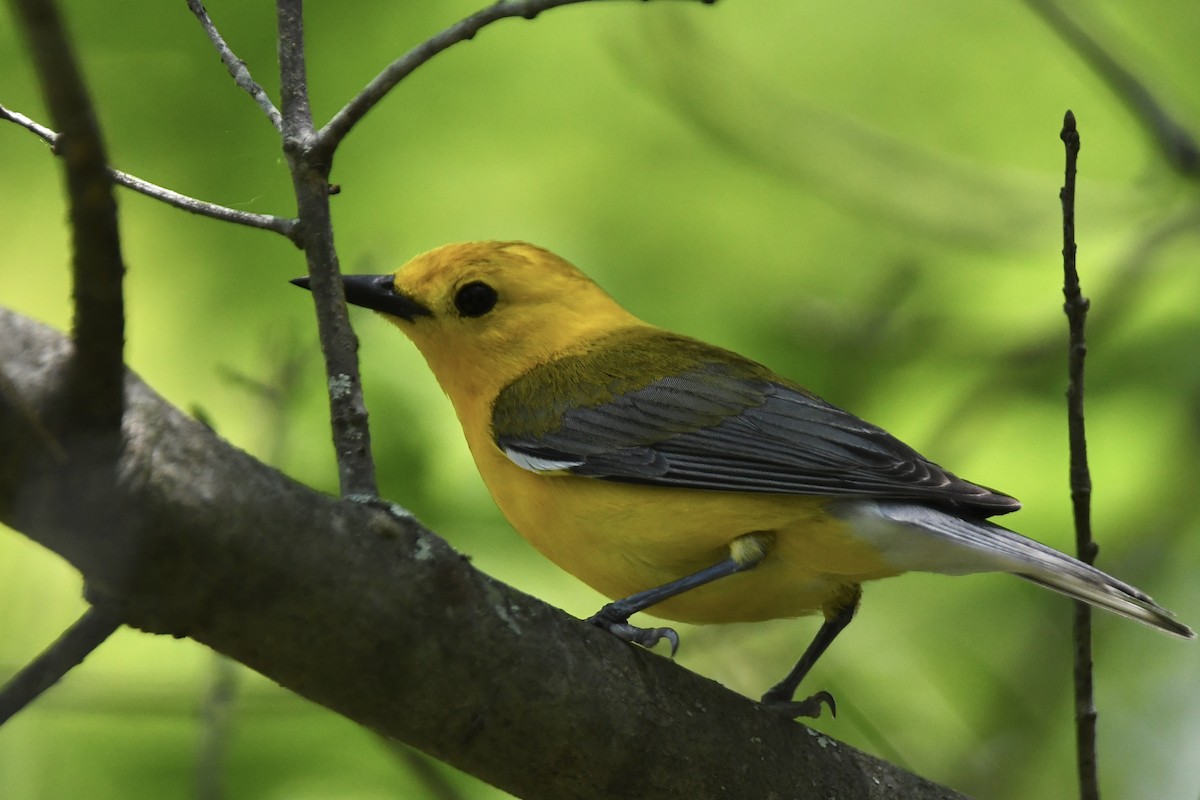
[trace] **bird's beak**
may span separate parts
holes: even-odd
[[[432,316],[431,310],[421,303],[399,291],[395,288],[393,274],[381,275],[348,275],[342,276],[346,301],[351,304],[363,307],[411,321],[420,316]],[[307,276],[290,280],[293,284],[310,290],[310,280]]]

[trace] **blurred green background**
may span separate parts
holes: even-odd
[[[1200,621],[1200,514],[1194,504],[1200,469],[1200,217],[1195,178],[1172,168],[1108,85],[1030,6],[1018,2],[798,3],[793,0],[724,0],[711,8],[682,2],[589,4],[499,23],[419,69],[357,128],[336,157],[334,212],[344,271],[381,272],[443,242],[483,238],[528,239],[573,260],[639,316],[751,355],[889,430],[961,475],[1019,496],[1027,508],[1006,522],[1063,550],[1072,547],[1066,464],[1059,204],[1062,112],[1074,109],[1083,135],[1079,207],[1080,270],[1089,297],[1088,419],[1101,566],[1145,589],[1195,627]],[[11,798],[243,797],[248,798],[502,798],[476,780],[394,750],[354,725],[189,642],[122,631],[44,698],[0,729],[0,796]],[[861,614],[805,684],[835,693],[842,715],[815,727],[956,789],[985,798],[1068,797],[1074,792],[1069,602],[1008,576],[911,576],[867,587]],[[302,256],[281,237],[198,218],[122,190],[130,365],[175,405],[201,410],[224,437],[319,489],[337,490],[310,297],[285,282],[304,271]],[[234,87],[184,3],[71,3],[65,3],[117,167],[185,193],[250,211],[290,214],[294,208],[277,138],[252,102]],[[383,321],[355,312],[383,490],[494,575],[581,616],[602,599],[537,556],[499,517],[476,474],[450,408],[413,348]],[[1101,777],[1109,797],[1198,798],[1200,789],[1200,647],[1103,614],[1095,619]],[[65,329],[70,319],[66,235],[58,165],[34,136],[0,125],[0,304]],[[477,8],[472,2],[374,3],[343,1],[308,8],[311,93],[321,122],[396,55]],[[1191,0],[1079,0],[1068,12],[1138,76],[1186,128],[1200,131],[1200,8]],[[81,613],[80,578],[57,558],[9,530],[0,533],[0,676],[10,675]],[[755,698],[790,666],[816,627],[815,620],[682,630],[681,663]],[[261,83],[276,94],[274,20],[271,4],[213,0],[210,14]],[[48,122],[10,16],[0,16],[0,103]],[[233,700],[212,703],[213,686],[232,688]]]

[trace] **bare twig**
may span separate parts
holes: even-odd
[[[330,186],[328,181],[332,150],[318,152],[307,88],[302,0],[277,0],[284,150],[292,177],[302,235],[301,245],[305,252],[317,316],[318,330],[328,378],[331,423],[338,466],[340,489],[343,495],[378,496],[378,490],[371,450],[367,411],[363,397],[357,354],[358,340],[349,324],[335,246],[329,202]]]
[[[11,679],[0,691],[0,726],[61,679],[109,637],[122,624],[115,616],[97,606],[92,606],[52,644]]]
[[[108,175],[114,183],[177,208],[202,216],[281,234],[293,242],[297,241],[298,220],[294,219],[241,211],[191,197],[160,186],[119,170],[108,168]],[[51,145],[51,151],[60,156],[60,134],[13,110],[0,106],[0,118],[14,123],[30,131]]]
[[[59,136],[55,131],[38,123],[24,115],[0,105],[0,118],[10,121],[30,131],[51,145],[54,150]]]
[[[216,28],[200,0],[187,0],[188,7],[198,19],[227,69],[237,85],[248,93],[264,112],[276,130],[282,132],[282,117],[266,92],[253,78],[244,61],[236,56]]]
[[[1074,218],[1076,170],[1080,141],[1073,112],[1067,111],[1061,133],[1066,152],[1065,182],[1060,194],[1063,217],[1064,310],[1068,318],[1069,332],[1068,368],[1069,382],[1067,393],[1070,458],[1070,482],[1078,558],[1088,564],[1093,564],[1098,549],[1092,538],[1090,519],[1091,487],[1084,420],[1084,361],[1086,353],[1085,324],[1090,301],[1081,294],[1076,262],[1075,222]],[[1081,800],[1099,800],[1097,766],[1096,733],[1097,713],[1094,700],[1091,622],[1091,609],[1086,603],[1076,601],[1074,620],[1074,666],[1077,764]]]
[[[198,215],[245,226],[273,232],[283,235],[294,243],[298,243],[298,229],[299,223],[297,219],[247,212],[196,199],[162,187],[128,174],[114,170],[110,170],[114,182],[172,206]]]
[[[1190,131],[1174,117],[1143,81],[1127,68],[1096,39],[1067,15],[1054,0],[1026,0],[1026,4],[1043,18],[1049,26],[1088,63],[1096,74],[1106,82],[1116,97],[1123,102],[1147,131],[1171,168],[1180,174],[1194,180],[1200,177],[1200,145]]]
[[[585,2],[590,0],[498,0],[491,5],[463,19],[413,48],[390,64],[330,120],[318,133],[319,147],[327,152],[332,152],[353,127],[398,83],[437,54],[458,43],[472,39],[480,29],[501,19],[519,17],[531,20],[544,11],[563,6]],[[705,5],[713,4],[716,0],[698,0]]]

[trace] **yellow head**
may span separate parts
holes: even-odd
[[[564,353],[585,349],[596,336],[626,327],[642,325],[576,267],[544,249],[523,242],[472,242],[442,246],[414,258],[391,275],[345,277],[347,302],[378,310],[417,344],[435,376],[457,406],[464,399],[491,401],[500,389],[536,365]]]

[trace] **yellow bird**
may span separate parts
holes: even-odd
[[[1195,634],[1139,590],[1079,561],[985,519],[1020,508],[1016,499],[956,477],[877,427],[833,406],[799,385],[735,353],[657,328],[631,315],[576,267],[544,249],[520,241],[451,244],[418,256],[391,275],[343,277],[347,302],[378,311],[415,343],[456,410],[472,455],[492,497],[516,530],[554,563],[614,600],[588,621],[647,648],[666,638],[676,647],[679,639],[670,628],[642,629],[629,624],[631,614],[645,610],[665,619],[698,623],[753,621],[823,612],[825,623],[792,672],[763,697],[763,702],[792,715],[818,715],[827,692],[796,702],[792,698],[802,678],[856,612],[862,583],[915,570],[951,574],[1005,571],[1183,638]]]

